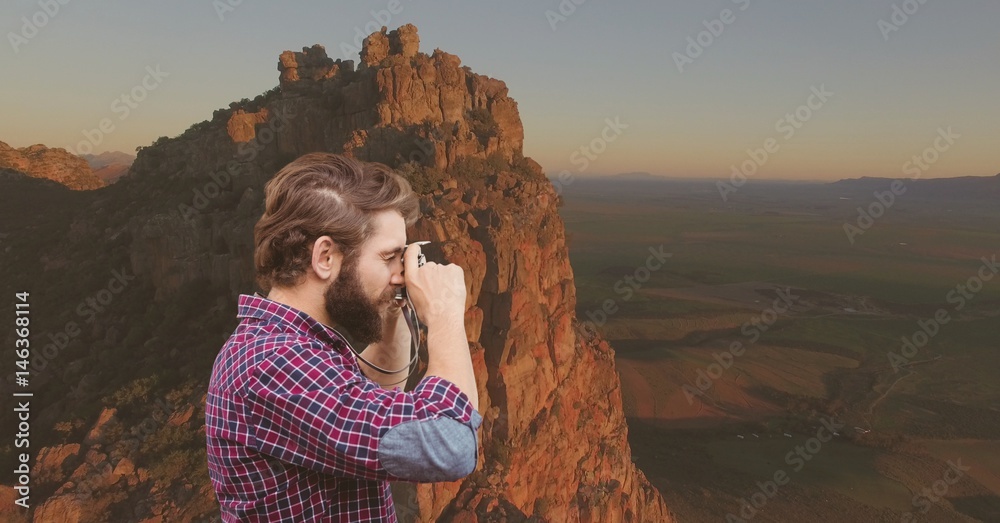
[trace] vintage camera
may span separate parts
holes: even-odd
[[[405,286],[398,289],[397,290],[394,298],[398,303],[407,298]],[[426,259],[425,255],[421,252],[418,257],[417,262],[418,267],[422,266],[426,263]],[[419,242],[415,242],[416,245],[424,245],[430,243],[429,241],[423,241]],[[405,257],[406,248],[410,246],[408,244],[401,253],[401,257]]]

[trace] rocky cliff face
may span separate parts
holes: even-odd
[[[105,182],[94,173],[86,161],[60,148],[49,148],[42,145],[37,145],[16,149],[11,147],[5,143],[0,142],[0,168],[5,168],[21,172],[32,177],[50,179],[75,190],[86,190],[95,189],[105,186]]]
[[[198,314],[232,318],[235,294],[253,292],[253,225],[263,210],[262,185],[289,160],[309,151],[332,151],[397,167],[422,193],[422,218],[409,232],[409,239],[431,239],[428,256],[465,267],[470,307],[465,314],[483,413],[481,460],[475,473],[458,482],[429,485],[395,484],[394,497],[402,521],[673,521],[661,497],[632,462],[613,351],[605,341],[585,334],[575,317],[576,295],[563,224],[557,212],[558,196],[536,163],[522,156],[523,131],[516,106],[502,81],[472,73],[457,57],[436,49],[430,56],[420,52],[416,28],[410,25],[368,36],[357,69],[351,61],[330,60],[320,45],[280,55],[280,87],[256,98],[235,103],[177,137],[160,141],[140,151],[129,176],[118,182],[102,204],[116,211],[99,223],[81,215],[73,227],[94,235],[95,241],[127,246],[129,270],[149,285],[154,308],[187,301],[191,290],[222,289],[217,302],[201,305]],[[66,480],[35,513],[35,521],[116,510],[134,520],[204,520],[217,513],[212,492],[199,478],[208,472],[196,459],[174,471],[187,479],[163,482],[164,469],[143,459],[142,452],[170,448],[172,438],[148,437],[126,446],[115,443],[137,437],[136,427],[117,421],[122,414],[109,407],[88,422],[82,441],[49,446],[39,454],[40,471]],[[149,415],[158,430],[203,442],[203,388],[208,369],[200,369],[194,386],[175,391]],[[124,321],[105,326],[94,326],[95,343],[130,345]],[[164,336],[141,343],[181,359],[194,350]],[[138,396],[142,383],[118,391],[120,402]],[[82,398],[100,386],[92,379],[74,392]],[[100,496],[81,498],[80,484],[93,486]],[[202,348],[211,358],[221,345],[213,342]],[[92,499],[108,500],[95,510]]]

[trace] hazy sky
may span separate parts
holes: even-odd
[[[591,174],[643,171],[676,176],[729,177],[733,164],[753,168],[755,178],[834,179],[861,176],[903,176],[904,167],[927,178],[1000,173],[1000,67],[1000,2],[990,0],[802,0],[720,0],[680,2],[587,0],[499,1],[372,1],[368,2],[229,0],[67,0],[53,16],[46,15],[38,0],[6,0],[0,9],[5,41],[0,53],[4,82],[0,140],[19,147],[37,143],[72,149],[106,117],[115,125],[109,132],[92,131],[95,151],[132,150],[161,136],[174,136],[234,101],[255,96],[277,85],[277,59],[281,51],[321,43],[332,57],[358,59],[340,52],[365,26],[416,24],[426,53],[437,47],[457,55],[476,72],[504,80],[519,107],[525,130],[525,153],[539,161],[551,176],[564,169]],[[134,89],[146,98],[130,107],[120,97]],[[767,146],[773,151],[753,159],[746,150]],[[21,17],[45,23],[35,32]],[[935,162],[915,167],[914,154]],[[608,119],[623,124],[616,130],[606,129]]]

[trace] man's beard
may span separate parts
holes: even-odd
[[[363,347],[381,341],[383,337],[383,323],[380,307],[390,297],[386,293],[380,302],[374,302],[365,294],[358,276],[357,257],[346,261],[337,277],[324,293],[326,310],[332,322],[346,329],[353,340]]]

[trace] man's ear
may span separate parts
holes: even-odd
[[[311,266],[314,272],[320,279],[332,281],[336,279],[343,265],[344,256],[339,244],[332,240],[331,236],[322,236],[316,239],[312,247],[312,255]]]

